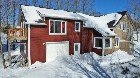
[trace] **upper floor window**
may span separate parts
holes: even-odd
[[[50,20],[49,29],[49,34],[55,34],[53,35],[58,34],[66,34],[66,21],[58,20]]]
[[[120,25],[120,29],[126,31],[127,27],[127,23],[125,22],[121,22]]]
[[[75,22],[75,30],[76,32],[80,32],[80,22]]]

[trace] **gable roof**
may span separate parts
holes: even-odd
[[[56,10],[43,8],[32,6],[27,6],[21,5],[21,9],[23,13],[26,20],[26,23],[33,24],[46,24],[43,21],[43,17],[59,18],[68,19],[76,20],[80,20],[84,21],[85,24],[84,27],[93,28],[103,35],[104,36],[115,36],[116,34],[108,28],[114,26],[117,24],[117,23],[122,17],[125,13],[126,12],[121,12],[108,14],[103,16],[97,17],[86,15],[87,14],[77,13],[69,12],[61,10]]]

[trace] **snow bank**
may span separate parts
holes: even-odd
[[[43,65],[45,63],[42,63],[38,61],[35,62],[35,63],[28,67],[31,69],[39,67]]]
[[[124,51],[119,50],[115,52],[113,52],[113,53],[103,57],[102,60],[101,65],[106,65],[113,64],[116,63],[114,64],[118,63],[122,63],[134,60],[136,58],[132,55],[129,55],[128,53]]]
[[[19,68],[15,69],[9,69],[11,68],[4,69],[0,68],[0,78],[89,78],[84,73],[84,71],[90,70],[87,72],[93,73],[95,76],[100,77],[101,77],[100,73],[102,73],[101,71],[97,71],[97,68],[96,70],[92,68],[89,64],[90,62],[88,61],[95,61],[91,60],[91,56],[93,56],[93,57],[96,61],[94,66],[93,67],[100,67],[100,65],[103,66],[110,65],[110,63],[118,63],[127,62],[132,60],[135,59],[132,55],[130,55],[126,52],[119,50],[115,52],[106,56],[102,57],[92,52],[90,54],[88,53],[76,55],[70,56],[60,56],[55,59],[52,61],[48,63],[35,62],[35,63],[28,67]],[[87,68],[82,69],[80,69],[82,68],[76,65],[79,64],[84,66]],[[71,60],[75,60],[75,62],[73,61]],[[101,58],[102,60],[102,61],[100,60]],[[96,63],[100,63],[98,64],[96,64]],[[88,70],[83,70],[86,69]],[[100,61],[102,62],[99,62]]]

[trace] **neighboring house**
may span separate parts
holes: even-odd
[[[94,17],[86,15],[80,14],[88,18],[87,23],[85,26],[85,27],[90,28],[94,28],[93,33],[93,42],[94,40],[93,44],[94,52],[97,53],[102,53],[102,55],[106,55],[111,53],[115,51],[121,49],[119,50],[123,50],[131,54],[131,48],[133,48],[133,44],[132,46],[133,40],[133,34],[134,26],[132,21],[128,13],[126,12],[128,11],[125,11],[121,12],[113,13],[98,17]],[[98,34],[97,32],[98,30]]]
[[[51,60],[57,56],[57,55],[70,54],[68,55],[78,54],[82,54],[86,52],[94,52],[100,55],[105,55],[111,53],[116,50],[121,49],[129,52],[130,51],[129,40],[131,40],[130,35],[132,31],[132,23],[130,18],[127,12],[114,13],[99,17],[95,17],[87,15],[81,13],[77,13],[69,12],[61,10],[57,10],[42,8],[31,6],[27,6],[21,5],[21,10],[19,14],[19,23],[21,27],[22,28],[26,28],[28,29],[27,48],[27,53],[29,64],[31,64],[37,61],[45,62]],[[124,34],[128,32],[130,33],[124,36]],[[123,49],[123,45],[125,46]]]

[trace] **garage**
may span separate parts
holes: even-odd
[[[58,56],[64,55],[68,55],[69,53],[69,41],[65,41],[61,42],[46,42],[46,62],[52,61],[54,59]]]

